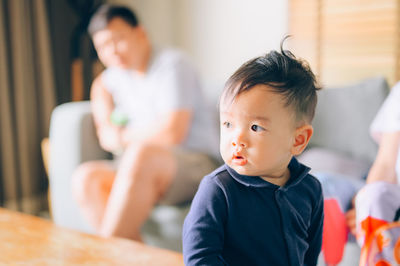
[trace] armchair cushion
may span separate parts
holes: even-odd
[[[370,163],[374,160],[377,150],[377,146],[373,141],[369,134],[369,128],[372,121],[387,95],[389,90],[386,80],[382,77],[377,77],[364,80],[358,83],[338,88],[326,88],[319,92],[317,106],[315,116],[313,123],[314,129],[314,134],[311,139],[310,146],[324,147],[351,157],[359,159],[363,159]]]

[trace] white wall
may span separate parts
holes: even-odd
[[[280,42],[287,32],[288,22],[288,0],[114,0],[109,2],[125,4],[134,7],[153,41],[158,44],[165,45],[173,45],[181,48],[191,55],[200,72],[203,82],[208,90],[208,94],[213,96],[218,94],[227,78],[243,63],[272,49],[279,49]]]
[[[287,1],[267,0],[195,0],[191,1],[180,0],[180,22],[178,34],[178,44],[191,54],[197,63],[206,83],[217,84],[223,84],[226,80],[242,63],[271,49],[277,49],[281,40],[287,31]]]
[[[108,3],[125,5],[131,7],[137,15],[141,24],[145,27],[150,38],[154,43],[162,45],[176,45],[176,35],[177,31],[176,27],[177,7],[176,9],[177,0],[107,0]]]

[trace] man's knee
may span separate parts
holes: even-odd
[[[169,165],[173,165],[175,162],[172,150],[170,148],[162,146],[149,143],[144,143],[132,147],[128,150],[124,156],[129,157],[124,161],[128,161],[133,167],[146,169],[146,171],[150,171],[156,170],[160,168],[165,168]]]
[[[122,178],[129,178],[128,183],[132,183],[133,180],[135,184],[146,184],[158,190],[164,190],[172,180],[176,172],[177,164],[173,151],[170,148],[152,144],[146,143],[130,148],[124,156],[119,167],[119,172],[124,174],[119,177]]]
[[[96,172],[98,172],[98,168],[95,163],[91,162],[87,162],[80,165],[74,172],[72,176],[71,183],[72,194],[75,199],[79,202],[83,201],[89,193],[89,189],[95,187],[98,181]]]

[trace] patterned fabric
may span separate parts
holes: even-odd
[[[356,197],[356,219],[357,241],[361,247],[360,266],[396,265],[400,265],[400,224],[399,220],[400,204],[400,187],[391,183],[381,182],[376,182],[367,185],[359,191]]]

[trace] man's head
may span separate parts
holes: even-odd
[[[313,131],[311,124],[317,101],[316,91],[320,88],[316,85],[315,77],[307,63],[296,58],[288,50],[280,52],[273,51],[265,55],[251,60],[242,65],[228,80],[225,87],[220,100],[221,132],[221,153],[225,162],[241,174],[262,176],[271,181],[267,178],[283,177],[287,172],[287,166],[292,156],[300,154],[308,143]]]
[[[150,44],[143,29],[139,24],[137,17],[130,9],[121,6],[101,5],[96,11],[91,18],[88,27],[88,31],[91,36],[99,58],[106,67],[114,66],[116,67],[136,69],[143,72],[147,64],[148,56],[150,49]]]

